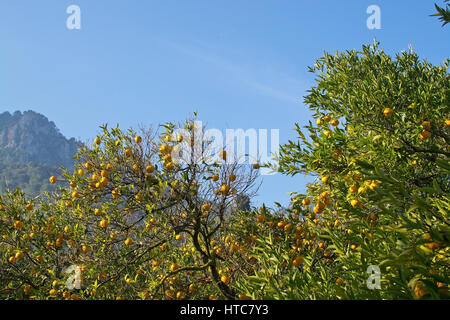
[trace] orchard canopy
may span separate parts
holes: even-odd
[[[313,112],[314,119],[303,128],[296,124],[298,139],[281,146],[279,170],[284,175],[306,174],[318,178],[307,186],[305,195],[292,190],[291,204],[282,210],[265,205],[260,208],[251,208],[249,202],[259,187],[259,164],[240,164],[227,161],[226,148],[216,162],[199,161],[177,162],[172,158],[181,144],[193,148],[200,142],[201,150],[207,150],[210,143],[205,137],[176,135],[176,128],[194,133],[194,118],[182,124],[165,123],[158,130],[124,131],[104,125],[94,143],[78,150],[76,167],[64,169],[50,178],[50,182],[59,185],[58,191],[31,198],[17,189],[0,196],[0,299],[449,299],[450,189],[449,180],[450,131],[449,60],[436,67],[420,59],[411,49],[391,58],[376,43],[363,49],[324,55],[309,69],[316,74],[317,85],[308,92],[304,102]]]

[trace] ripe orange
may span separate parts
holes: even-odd
[[[229,186],[224,184],[225,185],[222,185],[220,190],[221,192],[226,194],[227,192],[228,194],[229,188],[230,190]]]
[[[219,176],[216,174],[217,175],[213,175],[211,179],[213,179],[211,180],[215,182],[219,180]]]
[[[33,206],[31,203],[26,205],[26,209],[29,211],[32,211],[33,210]]]
[[[108,178],[110,174],[109,171],[105,170],[102,170],[101,173],[101,177],[106,178]]]
[[[107,228],[109,224],[108,220],[104,219],[102,219],[99,224],[101,228]]]
[[[15,221],[14,223],[14,227],[15,229],[19,229],[23,228],[23,223],[20,221]]]
[[[431,129],[431,123],[428,121],[423,121],[422,123],[422,127],[424,127],[424,129],[428,131],[429,130]]]
[[[301,256],[297,256],[292,262],[293,266],[298,267],[303,264],[304,260]]]
[[[384,116],[387,117],[391,117],[393,114],[393,110],[390,108],[385,108],[383,112]]]
[[[360,203],[360,201],[356,199],[352,199],[354,200],[351,200],[351,205],[354,207],[358,206]]]
[[[305,206],[306,206],[310,205],[311,201],[309,198],[306,198],[302,200],[302,204]]]
[[[142,138],[140,136],[136,136],[135,139],[134,139],[137,144],[140,144],[142,142]]]
[[[125,243],[126,246],[129,246],[133,244],[133,240],[131,238],[127,238],[124,243]]]
[[[51,182],[49,183],[55,184],[57,182],[57,178],[53,176],[51,176],[49,180]]]
[[[100,145],[101,143],[101,139],[102,138],[99,137],[95,138],[94,142],[96,145]]]
[[[335,119],[337,120],[333,120],[331,123],[331,125],[336,127],[337,126],[339,125],[339,120]]]
[[[224,283],[226,283],[226,284],[231,282],[231,280],[228,276],[224,275],[221,277],[221,281]]]
[[[427,292],[423,289],[421,285],[419,285],[419,284],[415,286],[414,290],[414,294],[418,297],[420,298],[424,296]]]
[[[206,212],[210,211],[211,208],[209,204],[207,203],[203,205],[202,204],[201,210]]]
[[[155,169],[153,165],[149,165],[146,167],[146,171],[149,173],[153,173]]]
[[[323,204],[316,204],[313,209],[313,212],[316,214],[321,213],[323,210]]]
[[[179,269],[179,268],[178,264],[174,263],[170,266],[170,270],[173,272]]]
[[[358,191],[358,187],[356,185],[352,185],[349,189],[349,193],[356,193]]]
[[[430,132],[425,130],[425,132],[424,130],[421,134],[420,132],[419,138],[422,140],[428,140],[430,138],[431,134]]]
[[[229,182],[230,180],[232,182],[236,180],[236,175],[232,174],[230,174],[229,178]]]

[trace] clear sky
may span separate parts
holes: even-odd
[[[98,125],[119,123],[123,129],[168,121],[181,121],[195,110],[208,126],[222,130],[242,128],[280,129],[280,143],[295,138],[294,123],[305,124],[311,117],[302,100],[315,79],[306,69],[326,51],[360,49],[362,44],[371,44],[375,36],[386,51],[391,54],[407,49],[410,43],[421,57],[435,64],[440,64],[450,53],[450,26],[443,28],[435,17],[429,17],[434,11],[434,1],[424,0],[291,0],[228,0],[158,0],[0,0],[0,112],[31,109],[43,114],[56,123],[64,135],[86,141],[98,133]],[[265,177],[255,204],[277,201],[287,204],[289,191],[303,191],[306,179],[300,176],[293,178],[276,175]],[[66,26],[68,5],[78,5],[81,10],[81,30],[69,30]],[[378,5],[381,10],[381,29],[368,30],[366,9],[371,5]]]

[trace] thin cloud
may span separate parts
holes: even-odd
[[[283,90],[274,87],[274,86],[256,79],[255,75],[250,72],[249,70],[219,56],[207,53],[199,48],[191,47],[164,40],[165,45],[182,53],[193,57],[220,68],[224,70],[243,84],[264,96],[270,97],[281,101],[293,104],[300,104],[300,98]],[[287,82],[289,87],[296,87],[299,92],[304,85],[305,84],[295,79],[289,78],[283,75],[271,75],[271,78],[277,78],[286,86]]]

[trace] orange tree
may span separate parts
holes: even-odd
[[[332,55],[326,54],[309,70],[317,74],[317,85],[310,90],[305,102],[313,112],[316,120],[305,127],[308,137],[297,124],[298,141],[292,141],[281,147],[280,171],[289,175],[303,173],[318,177],[315,182],[308,184],[306,194],[293,194],[290,208],[285,213],[272,213],[266,208],[245,214],[247,230],[252,226],[255,243],[247,252],[259,262],[236,285],[240,291],[254,298],[279,299],[336,299],[449,298],[450,187],[449,183],[450,127],[450,109],[448,59],[439,67],[420,60],[412,50],[390,58],[376,43],[371,46],[364,46],[361,52],[354,50]]]
[[[123,132],[118,128],[102,127],[102,134],[95,139],[93,145],[82,148],[75,157],[77,161],[74,171],[64,169],[61,177],[51,177],[49,182],[60,184],[58,191],[30,200],[20,191],[4,194],[0,200],[0,236],[0,297],[10,299],[196,299],[238,298],[238,293],[231,284],[243,261],[229,258],[241,248],[227,233],[241,199],[251,197],[256,188],[255,183],[259,167],[227,162],[226,150],[220,152],[218,161],[207,161],[212,152],[211,143],[202,133],[198,134],[193,119],[180,126],[166,123],[160,133],[143,129],[141,136],[131,130]]]

